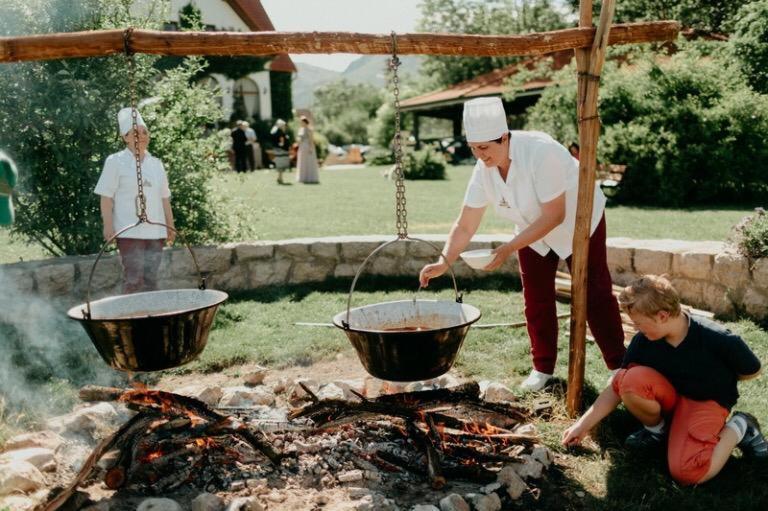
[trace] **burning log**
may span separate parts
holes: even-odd
[[[117,401],[123,393],[130,389],[124,389],[113,387],[108,387],[92,385],[84,385],[79,391],[79,396],[80,400],[88,402]]]
[[[414,422],[410,421],[407,424],[407,430],[410,438],[425,452],[427,463],[427,474],[430,484],[433,489],[438,490],[444,487],[446,483],[446,479],[442,472],[440,456],[435,446],[435,440],[430,436],[428,428],[426,435],[419,429]]]

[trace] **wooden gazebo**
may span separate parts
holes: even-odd
[[[578,414],[581,406],[585,361],[586,312],[586,271],[596,163],[596,149],[600,126],[597,110],[598,88],[607,45],[632,44],[673,40],[681,28],[676,21],[664,21],[611,25],[616,0],[604,0],[597,28],[592,24],[592,0],[581,0],[578,28],[522,35],[470,35],[419,33],[396,35],[398,54],[422,54],[452,56],[523,56],[540,55],[562,50],[573,50],[577,61],[578,77],[578,95],[576,103],[581,151],[576,231],[573,243],[573,287],[571,307],[570,348],[567,404],[570,415]],[[325,32],[168,32],[144,30],[105,30],[99,31],[7,37],[0,37],[0,63],[113,55],[128,51],[164,55],[255,55],[335,53],[389,54],[393,52],[392,35]]]

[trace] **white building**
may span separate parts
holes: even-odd
[[[219,91],[221,104],[226,120],[232,114],[236,91],[242,93],[248,117],[264,120],[269,120],[273,118],[271,82],[269,73],[295,73],[297,69],[288,54],[280,54],[267,63],[264,70],[253,72],[242,78],[235,80],[218,73],[212,73],[201,79],[203,83]],[[275,29],[259,0],[171,0],[169,21],[166,25],[166,30],[176,30],[180,21],[179,16],[180,11],[190,4],[199,10],[206,30],[217,31],[274,31]]]

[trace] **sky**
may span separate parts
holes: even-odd
[[[276,29],[280,31],[338,31],[388,34],[393,30],[399,33],[414,32],[420,13],[418,0],[260,0]],[[305,55],[290,55],[295,62],[307,63],[328,69],[343,71],[348,64],[361,55],[355,54],[303,54]]]

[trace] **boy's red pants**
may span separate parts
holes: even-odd
[[[528,246],[518,251],[525,304],[525,313],[533,360],[535,370],[553,375],[557,356],[558,324],[556,314],[555,276],[559,262],[559,256],[552,250],[545,256],[540,255]],[[595,231],[590,237],[588,261],[587,304],[587,321],[609,369],[620,368],[625,352],[624,337],[617,299],[613,296],[611,276],[608,270],[606,248],[606,225],[604,215]],[[571,257],[567,257],[566,262],[571,268]]]
[[[719,440],[719,435],[730,412],[715,401],[696,401],[679,395],[669,381],[660,373],[650,367],[635,365],[617,372],[612,381],[613,390],[620,396],[631,393],[641,398],[658,402],[668,425],[668,464],[671,476],[680,484],[689,485],[698,483],[709,471],[713,451]]]

